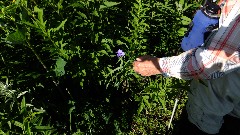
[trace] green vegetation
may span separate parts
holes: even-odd
[[[178,118],[186,100],[186,92],[188,88],[188,82],[172,78],[164,78],[160,75],[149,77],[143,77],[135,73],[132,69],[132,63],[138,56],[149,54],[160,57],[176,55],[181,53],[179,44],[186,30],[195,9],[199,7],[198,1],[170,0],[161,1],[153,0],[116,0],[112,1],[100,0],[14,0],[0,1],[0,82],[0,134],[24,134],[28,135],[37,134],[71,134],[75,135],[80,134],[165,134],[172,131],[167,129],[176,97],[180,100],[174,120]],[[117,58],[116,53],[120,48],[126,55]]]

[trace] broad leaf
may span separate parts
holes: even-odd
[[[12,44],[20,44],[24,43],[24,42],[26,39],[25,35],[22,31],[18,30],[15,32],[10,34],[6,37],[6,41],[10,42]]]
[[[65,60],[64,62],[64,58],[63,60],[61,57],[57,59],[56,63],[55,70],[54,70],[56,74],[56,76],[62,76],[66,73],[65,72],[64,68],[67,62]]]
[[[108,7],[110,7],[120,4],[122,2],[112,2],[106,1],[108,2],[104,2],[104,5]]]
[[[117,5],[121,3],[122,2],[111,2],[108,1],[104,2],[104,5],[100,5],[100,9],[111,7]]]
[[[186,16],[182,16],[181,18],[182,20],[182,24],[185,25],[189,25],[191,21],[191,19]]]

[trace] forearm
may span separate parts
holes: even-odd
[[[193,60],[194,62],[193,55],[193,54],[195,50],[192,50],[185,52],[177,56],[167,57],[166,57],[159,59],[159,64],[162,72],[161,74],[167,77],[173,77],[181,79],[188,80],[194,78],[194,74],[191,73],[192,71],[189,71],[187,67],[188,64],[192,63]],[[202,71],[199,68],[197,69],[193,67],[192,69],[194,69],[193,71],[200,72],[198,71]],[[198,63],[196,62],[195,62],[193,63]],[[196,67],[198,67],[197,65]]]
[[[186,80],[193,79],[213,79],[221,77],[231,72],[240,68],[239,51],[235,50],[231,55],[227,56],[222,56],[225,55],[225,51],[223,50],[218,53],[213,50],[206,49],[202,48],[197,48],[199,49],[194,49],[183,53],[178,56],[168,57],[162,58],[159,60],[159,64],[163,75],[167,76],[174,77]]]

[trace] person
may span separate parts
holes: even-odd
[[[190,89],[188,93],[188,100],[186,105],[187,117],[189,122],[199,129],[199,134],[218,134],[224,122],[224,117],[229,116],[238,119],[240,118],[240,0],[225,0],[225,3],[221,10],[221,13],[219,21],[219,27],[217,31],[210,35],[206,41],[205,41],[203,46],[197,47],[184,52],[177,56],[166,57],[160,58],[148,55],[137,58],[133,63],[133,70],[137,73],[143,76],[148,76],[160,74],[166,77],[174,77],[187,80],[191,80]],[[189,129],[182,129],[182,135]],[[195,135],[198,132],[190,133]],[[236,134],[240,135],[240,131]],[[240,128],[240,125],[236,126]]]

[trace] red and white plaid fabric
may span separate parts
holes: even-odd
[[[226,2],[222,9],[220,20],[220,26],[214,37],[205,44],[210,44],[206,47],[201,47],[190,50],[181,54],[177,56],[161,58],[159,62],[161,68],[163,72],[163,75],[184,79],[213,79],[221,77],[230,72],[240,69],[240,0],[226,0]]]

